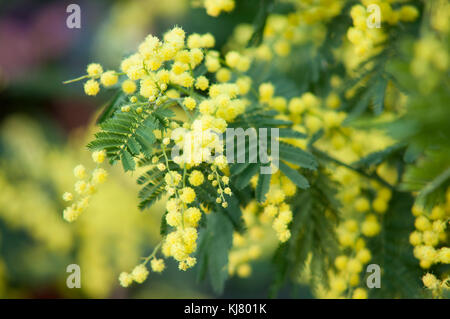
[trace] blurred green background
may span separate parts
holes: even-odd
[[[110,99],[112,92],[103,92],[95,98],[85,97],[80,83],[64,87],[62,81],[82,75],[88,62],[100,62],[106,68],[112,68],[149,33],[159,35],[176,23],[189,32],[210,32],[214,34],[219,48],[226,40],[237,23],[251,21],[256,13],[257,1],[240,1],[233,14],[222,16],[220,22],[206,15],[204,9],[191,7],[188,0],[145,0],[123,1],[102,0],[90,1],[77,1],[81,8],[81,29],[66,28],[66,7],[72,2],[60,1],[0,1],[0,297],[5,298],[175,298],[216,297],[207,283],[197,283],[195,269],[186,273],[178,271],[176,266],[169,263],[168,268],[162,275],[152,274],[145,284],[126,289],[118,285],[118,274],[131,268],[144,256],[148,255],[159,238],[159,223],[164,209],[161,202],[150,211],[140,212],[137,208],[137,190],[133,176],[126,175],[116,168],[110,169],[110,179],[101,189],[86,212],[77,223],[69,224],[62,219],[63,204],[61,194],[72,187],[75,180],[71,170],[79,163],[90,163],[90,156],[85,147],[86,141],[90,138],[97,113],[101,105]],[[251,279],[234,278],[228,281],[223,298],[251,298],[266,297],[272,273],[269,259],[255,265]],[[66,285],[66,266],[74,263],[81,266],[81,289],[69,289]],[[286,297],[290,288],[279,295]],[[300,296],[310,296],[303,291],[299,291]]]

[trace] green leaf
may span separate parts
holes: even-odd
[[[136,131],[136,137],[135,137],[137,141],[140,145],[145,156],[149,157],[152,153],[152,148],[153,144],[156,140],[155,136],[150,128],[142,128]]]
[[[258,46],[262,41],[263,37],[263,33],[266,23],[268,17],[271,11],[273,10],[274,0],[261,0],[258,6],[259,10],[258,11],[255,19],[253,23],[254,30],[255,30],[248,44],[249,47]]]
[[[259,168],[259,164],[253,163],[251,163],[244,169],[236,179],[236,180],[235,184],[237,188],[241,190],[247,186],[250,182],[251,178],[257,174]]]
[[[414,217],[411,213],[411,208],[414,200],[410,194],[404,193],[394,192],[391,200],[389,209],[380,220],[381,226],[381,234],[368,240],[368,247],[372,254],[372,258],[370,262],[380,265],[382,269],[381,276],[381,289],[370,289],[370,297],[375,298],[424,298],[424,293],[423,284],[420,279],[424,272],[419,265],[419,261],[413,257],[413,246],[409,244],[409,235],[414,229]]]
[[[141,185],[146,183],[149,182],[155,182],[161,180],[161,179],[165,174],[165,172],[161,171],[160,170],[156,168],[152,168],[140,176],[137,180],[137,184]]]
[[[309,188],[309,183],[307,179],[301,174],[284,163],[280,161],[279,166],[280,169],[283,173],[285,175],[295,184],[301,189],[305,189]]]
[[[150,157],[152,153],[152,147],[156,139],[152,131],[157,128],[156,120],[153,115],[147,112],[137,113],[134,110],[129,112],[118,112],[112,117],[100,124],[101,131],[95,134],[95,139],[88,144],[88,148],[92,150],[106,150],[111,164],[120,159],[127,170],[133,170],[135,165],[130,160],[130,156],[122,154],[125,151],[131,154],[128,155],[138,156],[142,152],[146,157]]]
[[[318,174],[314,174],[310,179],[311,186],[307,189],[301,192],[292,199],[291,205],[294,216],[292,223],[290,224],[291,238],[277,250],[276,254],[273,259],[277,274],[271,288],[271,296],[275,297],[278,291],[282,286],[286,280],[297,280],[301,276],[307,261],[310,257],[310,283],[313,290],[319,283],[326,284],[328,271],[333,267],[333,262],[338,252],[337,241],[335,234],[338,210],[338,202],[334,197],[336,192],[335,185],[328,177],[321,168]]]
[[[135,162],[132,156],[128,151],[124,150],[121,152],[121,156],[120,156],[124,171],[126,172],[129,171],[133,171],[135,168],[136,163]]]
[[[244,170],[251,164],[247,162],[245,163],[236,163],[230,164],[230,170],[231,176],[235,176],[238,175],[244,171]]]
[[[280,141],[279,146],[279,159],[295,164],[307,169],[316,170],[317,168],[317,162],[314,156],[310,153],[286,143]]]
[[[242,218],[242,213],[238,199],[233,195],[231,196],[227,196],[226,199],[228,206],[227,208],[222,208],[227,217],[228,217],[233,225],[234,229],[239,232],[243,232],[245,228],[243,219]]]
[[[373,95],[374,93],[373,102],[373,106],[375,115],[380,115],[382,112],[384,108],[384,104],[385,96],[387,85],[388,83],[386,79],[382,78],[380,78],[375,85]]]
[[[404,150],[405,148],[405,144],[403,143],[399,143],[391,146],[381,151],[374,152],[367,155],[356,162],[355,162],[351,165],[357,168],[365,167],[376,166],[387,160],[389,158],[396,154],[398,154]]]
[[[150,182],[145,187],[141,189],[138,196],[140,200],[140,202],[138,206],[141,210],[148,208],[156,202],[161,197],[165,190],[165,183],[163,179],[162,180]]]
[[[131,154],[136,156],[137,155],[140,153],[141,148],[139,144],[137,142],[133,137],[129,137],[131,138],[128,138],[128,144],[127,144],[129,151],[130,149]]]
[[[100,115],[97,120],[97,124],[100,124],[104,122],[108,119],[112,117],[116,110],[125,102],[126,102],[126,96],[120,89],[109,102],[105,104],[104,109]]]
[[[232,245],[233,226],[228,217],[221,211],[216,211],[207,216],[207,226],[200,236],[199,245],[197,253],[199,272],[198,278],[202,279],[208,270],[210,281],[215,292],[220,294],[223,291],[225,282],[228,277],[228,255]]]
[[[282,138],[292,138],[303,139],[307,138],[307,135],[303,133],[299,132],[289,128],[279,128],[279,137]]]
[[[167,223],[166,217],[168,213],[167,210],[162,216],[161,220],[160,231],[160,235],[164,237],[165,236],[167,235],[169,231],[169,227],[170,227]]]
[[[266,195],[269,190],[270,186],[271,174],[263,174],[259,173],[258,181],[256,189],[256,200],[261,203],[265,201]]]

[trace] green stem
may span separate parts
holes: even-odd
[[[65,81],[63,81],[63,84],[67,84],[75,82],[80,81],[82,80],[91,77],[88,75],[83,75],[85,76],[81,76],[77,78]]]
[[[145,259],[143,263],[145,265],[153,258],[154,258],[162,243],[163,242],[159,242],[155,248],[153,249],[152,254],[145,258]]]

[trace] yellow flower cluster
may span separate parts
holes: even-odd
[[[177,172],[169,170],[165,175],[166,189],[171,196],[166,203],[167,214],[165,215],[166,223],[175,229],[167,235],[162,244],[162,253],[167,257],[172,257],[179,262],[179,270],[185,270],[192,267],[196,264],[196,259],[190,255],[196,250],[198,233],[197,228],[202,215],[201,210],[193,205],[196,198],[196,194],[194,189],[185,185],[185,181],[187,174],[185,168],[182,176]],[[219,173],[218,168],[226,166],[225,158],[222,156],[215,159],[211,167],[212,173],[208,175],[208,179],[218,192],[217,203],[222,203],[223,208],[227,206],[224,195],[231,195],[231,189],[227,186],[229,182],[228,176],[223,176]],[[198,170],[192,170],[189,174],[188,180],[191,185],[195,187],[201,186],[205,180],[203,173]],[[202,209],[205,213],[209,213],[208,209]],[[220,157],[223,161],[217,161]],[[184,164],[186,169],[188,165]]]
[[[261,207],[256,201],[251,201],[244,207],[242,207],[242,215],[246,229],[245,233],[239,233],[235,232],[233,235],[233,244],[229,254],[228,269],[230,276],[236,275],[240,277],[245,278],[251,275],[252,270],[250,262],[255,260],[261,257],[263,253],[267,255],[276,248],[276,238],[271,235],[271,218],[270,220],[265,216]]]
[[[430,23],[433,29],[443,34],[448,34],[450,30],[450,3],[445,0],[438,0],[433,3],[433,6],[431,6]]]
[[[425,269],[430,268],[434,263],[450,264],[450,247],[440,245],[446,243],[448,235],[446,232],[447,226],[450,220],[450,187],[447,191],[447,202],[443,205],[437,205],[429,212],[426,211],[418,205],[414,205],[412,209],[413,216],[416,216],[415,223],[416,230],[410,234],[409,241],[414,247],[414,254],[416,258],[420,260],[420,266]]]
[[[206,10],[208,15],[215,17],[219,16],[222,11],[226,12],[230,12],[234,9],[235,5],[235,0],[204,0],[203,4]]]
[[[9,231],[26,234],[33,246],[39,247],[38,251],[25,246],[14,246],[16,258],[27,260],[32,255],[34,263],[29,263],[24,270],[5,268],[3,275],[6,275],[5,292],[7,296],[13,293],[22,296],[25,291],[18,291],[14,281],[26,273],[33,274],[39,273],[42,264],[47,262],[46,271],[49,281],[57,281],[60,276],[61,270],[59,266],[48,262],[56,251],[61,261],[67,264],[75,263],[81,266],[83,282],[79,293],[94,298],[107,298],[117,286],[117,275],[121,270],[132,266],[142,253],[142,247],[155,244],[159,238],[160,218],[157,207],[149,214],[140,214],[136,206],[136,193],[138,189],[134,179],[115,169],[108,170],[108,183],[103,184],[100,192],[93,196],[89,204],[90,218],[80,218],[77,223],[69,224],[61,216],[61,207],[65,204],[59,195],[72,186],[74,181],[72,170],[76,163],[89,161],[92,155],[83,147],[91,137],[91,130],[87,130],[86,136],[78,134],[69,136],[69,142],[66,146],[52,144],[44,133],[48,128],[42,129],[40,123],[22,116],[14,116],[5,119],[0,130],[0,136],[4,147],[13,147],[14,151],[8,159],[3,159],[0,171],[0,221]],[[0,269],[3,260],[7,260],[8,249],[0,252]],[[37,277],[33,275],[29,279],[34,283]]]
[[[95,79],[99,77],[104,87],[112,83],[112,76],[117,83],[117,76],[123,74],[127,77],[121,84],[123,91],[127,94],[136,94],[129,98],[130,104],[122,106],[121,111],[126,112],[133,110],[139,113],[143,112],[145,107],[156,107],[169,100],[174,101],[184,109],[190,119],[181,127],[176,121],[170,122],[170,128],[163,131],[157,130],[153,132],[157,139],[161,141],[162,148],[152,159],[152,164],[161,171],[166,172],[164,178],[166,191],[170,198],[167,204],[166,223],[176,230],[166,236],[162,245],[162,254],[175,258],[179,263],[180,269],[185,270],[195,265],[195,259],[189,255],[196,250],[197,228],[201,215],[200,209],[192,206],[196,200],[195,189],[186,185],[186,178],[194,188],[204,184],[205,177],[200,170],[187,171],[205,162],[210,162],[208,180],[218,193],[216,202],[226,208],[228,205],[225,196],[231,194],[227,161],[223,154],[223,145],[219,137],[227,128],[227,122],[233,121],[238,115],[243,113],[248,102],[244,97],[250,91],[251,80],[241,74],[249,69],[251,62],[250,58],[235,51],[229,52],[222,61],[219,52],[209,49],[215,46],[215,38],[210,34],[193,34],[186,38],[185,32],[180,27],[175,27],[164,35],[163,41],[150,34],[138,47],[137,52],[125,58],[121,63],[121,73],[109,71],[105,73],[99,64],[88,65],[88,82],[86,92],[92,95],[98,91],[94,87],[97,83]],[[84,197],[65,210],[65,218],[71,221],[75,220],[88,203],[89,195],[102,177],[106,177],[100,169],[95,170],[92,180],[86,181],[86,173],[84,167],[80,166],[74,171],[79,180],[76,185],[76,192]],[[215,73],[216,83],[211,83],[206,75],[194,76],[194,71],[202,62],[209,73]],[[130,282],[131,274],[122,274],[120,281],[125,285]],[[170,169],[169,156],[171,161],[177,164],[183,175],[176,170]],[[73,195],[66,192],[63,199],[73,201]],[[221,2],[223,11],[233,9]],[[174,149],[178,149],[178,155],[174,154]],[[200,95],[196,90],[203,91]],[[149,102],[142,102],[145,98]]]
[[[80,164],[75,167],[73,171],[74,175],[77,179],[77,181],[74,186],[76,196],[78,197],[73,204],[64,209],[63,215],[64,219],[69,222],[74,222],[87,207],[88,207],[90,198],[97,190],[98,185],[105,182],[108,174],[103,168],[97,167],[88,178],[86,168]],[[92,158],[95,163],[100,164],[106,159],[106,151],[97,151],[92,154]],[[74,201],[74,195],[69,192],[65,192],[62,196],[63,200],[67,202],[71,202]]]
[[[100,85],[97,79],[99,79],[101,84],[105,87],[110,87],[114,85],[118,82],[118,74],[114,71],[108,71],[104,72],[102,66],[96,63],[92,63],[87,66],[87,74],[81,78],[89,78],[84,85],[84,90],[87,95],[93,96],[97,95],[100,89]]]
[[[447,278],[443,280],[439,280],[436,276],[430,273],[426,273],[422,278],[422,281],[425,287],[431,291],[434,297],[440,297],[442,293],[443,290],[447,290],[450,289],[449,282],[450,284],[450,277],[447,277]]]
[[[406,22],[417,20],[419,13],[416,7],[409,5],[405,5],[397,9],[393,9],[391,5],[393,1],[383,0],[362,0],[363,5],[360,4],[353,6],[350,13],[353,21],[354,26],[348,29],[347,36],[348,40],[353,44],[355,54],[363,60],[379,52],[382,48],[382,43],[387,39],[387,35],[381,27],[375,27],[376,19],[379,18],[381,23],[386,23],[390,25],[396,25],[399,21]],[[377,11],[368,11],[369,5],[377,5],[380,10],[380,16],[376,17]]]
[[[149,272],[144,264],[139,264],[141,265],[138,265],[133,269],[131,273],[122,272],[119,276],[119,280],[120,284],[124,287],[127,287],[134,281],[138,283],[142,283],[147,279]]]
[[[320,22],[326,21],[334,17],[340,13],[345,3],[344,1],[324,0],[313,1],[305,0],[295,0],[291,1],[297,6],[295,13],[288,17],[291,19],[296,19],[299,21],[303,21],[307,24],[314,24]]]
[[[335,298],[348,295],[354,298],[367,298],[367,292],[363,287],[357,288],[363,268],[371,259],[371,252],[366,246],[365,237],[369,238],[377,235],[381,230],[378,215],[386,213],[392,194],[389,188],[378,183],[371,181],[354,171],[344,166],[339,166],[328,171],[332,179],[346,187],[340,187],[337,197],[343,204],[342,221],[337,228],[338,241],[343,253],[335,261],[337,272],[330,271],[330,289],[321,289],[317,292],[318,296]],[[343,126],[345,113],[334,111],[335,105],[330,105],[329,101],[324,101],[309,92],[289,100],[276,96],[267,84],[264,88],[260,88],[260,100],[265,100],[268,105],[282,113],[278,117],[295,123],[294,129],[300,132],[312,134],[320,130],[324,130],[324,135],[316,143],[316,147],[325,151],[344,164],[349,164],[372,152],[385,148],[394,142],[378,131],[363,131]],[[380,165],[376,173],[390,181],[395,181],[396,171],[384,165]],[[306,141],[299,139],[283,138],[282,140],[301,148],[306,149]],[[332,85],[338,86],[339,79],[334,78]],[[375,195],[368,197],[367,189]],[[269,205],[268,212],[272,211]]]
[[[165,268],[165,264],[163,259],[159,259],[154,257],[156,249],[153,254],[142,263],[134,267],[131,273],[125,272],[120,273],[119,278],[119,282],[122,287],[128,287],[134,282],[141,284],[147,279],[149,274],[149,270],[147,269],[146,265],[150,260],[150,266],[152,271],[157,273],[161,273]]]
[[[280,242],[285,242],[292,236],[288,226],[292,222],[293,216],[290,206],[286,202],[287,198],[293,196],[296,192],[297,188],[293,182],[279,171],[271,175],[270,187],[265,201],[262,205],[263,209],[260,219],[263,224],[272,224],[272,227],[275,231]],[[251,181],[253,187],[256,187],[257,182],[257,178],[253,178]]]
[[[263,33],[263,41],[259,46],[246,48],[246,47],[254,32],[254,27],[249,24],[241,24],[236,27],[227,45],[228,50],[238,50],[242,52],[247,56],[250,56],[260,61],[271,61],[275,57],[287,57],[291,52],[293,46],[305,43],[307,41],[312,40],[315,44],[319,44],[325,39],[325,31],[322,24],[341,12],[344,3],[343,1],[323,0],[312,1],[296,0],[287,1],[293,5],[293,10],[288,14],[270,14],[267,19]],[[275,62],[283,62],[282,58]]]
[[[63,252],[67,251],[71,246],[73,241],[73,237],[66,224],[59,219],[55,217],[54,211],[56,210],[54,203],[54,199],[50,198],[46,192],[38,188],[30,181],[14,182],[8,181],[7,175],[0,171],[0,186],[2,190],[0,197],[0,205],[3,207],[0,211],[0,218],[5,224],[14,229],[19,229],[28,233],[30,237],[37,241],[44,247],[48,247],[48,249]],[[20,221],[17,217],[20,216]]]
[[[208,115],[204,115],[197,118],[192,124],[190,129],[182,128],[177,128],[172,131],[170,137],[182,153],[173,158],[174,162],[183,167],[185,164],[189,166],[197,166],[205,162],[209,162],[213,161],[213,156],[215,152],[223,152],[223,146],[218,133],[223,133],[227,125],[225,120]]]
[[[410,68],[413,75],[422,82],[421,89],[425,91],[432,89],[440,84],[440,74],[446,74],[449,67],[449,57],[448,50],[439,38],[432,34],[427,34],[414,44],[414,58],[411,63]]]

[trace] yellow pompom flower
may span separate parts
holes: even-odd
[[[140,264],[134,268],[131,274],[132,277],[134,281],[135,281],[138,283],[142,283],[147,279],[149,272],[145,266],[146,265]]]
[[[137,87],[136,83],[132,80],[126,79],[128,80],[123,81],[122,85],[122,89],[124,93],[128,94],[132,94],[136,91]]]
[[[400,20],[402,21],[411,22],[415,20],[416,20],[419,15],[419,12],[417,8],[413,6],[409,5],[404,5],[406,6],[402,6],[400,10]]]
[[[362,266],[361,261],[360,261],[357,259],[350,259],[347,264],[347,268],[350,273],[360,273],[362,270]]]
[[[436,206],[431,210],[430,219],[434,220],[443,219],[445,216],[445,211],[443,207],[441,206]]]
[[[240,77],[237,79],[236,84],[238,87],[239,93],[240,95],[244,95],[248,93],[251,87],[251,80],[249,77],[243,76],[245,77]]]
[[[112,86],[116,84],[118,80],[118,78],[117,74],[113,71],[108,71],[104,73],[101,76],[100,80],[103,86],[108,87]]]
[[[422,277],[422,281],[425,287],[431,289],[433,289],[437,287],[439,283],[439,280],[432,274],[431,273],[427,273]]]
[[[121,272],[119,276],[119,282],[122,287],[127,287],[131,285],[133,281],[133,279],[132,275],[126,272]]]
[[[103,163],[106,157],[106,151],[104,150],[100,151],[96,151],[92,153],[92,158],[95,163]]]
[[[187,44],[188,48],[192,49],[195,48],[201,48],[202,46],[202,36],[196,33],[192,33],[194,34],[189,35],[187,39]]]
[[[347,283],[346,282],[343,278],[337,277],[330,279],[330,287],[332,291],[337,293],[339,294],[343,292],[347,287]]]
[[[431,224],[429,220],[424,216],[420,216],[416,218],[415,222],[415,226],[417,230],[423,231],[431,229]]]
[[[330,93],[326,99],[326,106],[330,108],[335,109],[340,107],[341,103],[339,96],[335,93]]]
[[[419,231],[415,231],[411,233],[409,237],[409,242],[412,244],[410,245],[416,246],[420,245],[422,242],[422,233],[418,232]]]
[[[355,299],[367,299],[368,295],[366,290],[362,288],[356,288],[353,293],[352,298]]]
[[[240,54],[238,52],[234,51],[231,51],[226,54],[225,59],[227,65],[232,68],[236,68],[241,58]]]
[[[158,272],[158,273],[162,272],[165,268],[165,264],[163,259],[159,259],[155,258],[151,260],[151,268],[153,272]]]
[[[201,36],[201,46],[205,48],[211,48],[215,46],[215,40],[214,36],[210,33],[207,33]]]
[[[102,74],[103,73],[103,69],[101,65],[97,63],[92,63],[87,66],[87,74],[90,76],[98,76]]]
[[[192,110],[194,109],[197,103],[196,103],[195,99],[194,99],[191,97],[186,97],[183,102],[183,103],[186,107],[187,109]]]
[[[195,88],[196,88],[203,91],[207,89],[209,86],[209,80],[204,76],[199,76],[196,80],[195,84]]]
[[[289,112],[293,113],[294,114],[299,114],[303,113],[306,109],[306,108],[305,104],[301,98],[295,97],[291,99],[288,105]]]
[[[412,210],[412,214],[417,217],[418,216],[422,215],[423,214],[423,210],[420,206],[416,205],[413,205]]]
[[[185,262],[189,268],[190,268],[194,267],[197,261],[198,260],[194,257],[189,257],[187,258],[186,258]]]
[[[189,73],[185,72],[178,76],[178,82],[181,86],[186,87],[192,87],[194,82],[194,79]]]
[[[96,168],[98,169],[95,169],[92,175],[93,182],[96,184],[100,184],[105,182],[107,178],[107,173],[104,169],[100,168]]]
[[[69,192],[65,192],[62,197],[64,201],[69,201],[73,200],[73,194]]]
[[[282,56],[282,57],[286,56],[290,53],[291,49],[291,47],[288,41],[284,40],[280,40],[275,43],[274,49],[277,55]]]
[[[274,92],[274,86],[270,83],[264,83],[259,86],[259,90],[260,100],[262,102],[268,102],[272,99]]]
[[[242,278],[246,278],[250,276],[252,270],[249,264],[247,263],[245,263],[238,266],[237,271],[237,275]]]
[[[367,219],[362,223],[361,230],[364,235],[368,237],[372,237],[376,235],[380,232],[381,228],[381,227],[376,218],[374,215],[369,215],[365,218]]]
[[[182,178],[182,176],[177,172],[167,172],[164,178],[167,185],[171,187],[176,187],[180,182]]]
[[[87,183],[84,181],[80,181],[76,182],[74,187],[76,192],[79,194],[83,194],[86,190],[87,186]]]
[[[444,264],[450,264],[450,248],[448,247],[443,247],[438,250],[438,257],[440,262]]]
[[[195,207],[191,207],[184,211],[184,220],[185,226],[192,227],[197,227],[198,225],[198,223],[201,218],[201,213],[199,209]]]
[[[90,79],[84,85],[84,90],[86,94],[90,96],[96,96],[100,89],[99,84],[97,81]]]
[[[197,170],[195,170],[191,172],[189,179],[189,183],[194,186],[198,186],[202,184],[204,181],[204,177],[203,173]]]
[[[79,179],[84,179],[86,176],[86,171],[85,167],[81,164],[80,164],[76,166],[73,171],[75,177]]]
[[[188,187],[184,187],[180,192],[180,198],[184,203],[189,204],[193,202],[195,200],[196,196],[195,192],[192,188]]]
[[[439,236],[436,232],[429,230],[423,232],[423,241],[425,245],[431,246],[435,246],[438,244],[439,240]]]
[[[338,256],[335,260],[335,265],[337,269],[342,271],[346,269],[348,261],[348,257],[344,255],[340,255],[342,256]]]
[[[349,282],[350,286],[354,287],[358,285],[360,281],[359,274],[352,274],[351,276],[350,274]]]
[[[169,211],[165,216],[167,224],[173,227],[177,227],[181,225],[182,221],[182,216],[180,212],[176,211]]]
[[[72,207],[67,207],[63,212],[63,217],[66,221],[71,222],[75,221],[79,216],[80,214],[80,212],[76,210]]]
[[[362,263],[365,264],[370,261],[372,257],[370,251],[366,248],[364,248],[357,252],[356,258]]]
[[[362,197],[360,198],[358,198],[355,202],[355,209],[359,212],[364,212],[369,210],[370,208],[370,204],[368,200],[366,198]]]
[[[231,72],[229,69],[225,68],[221,68],[217,71],[216,76],[217,80],[220,82],[228,82],[231,78]]]
[[[387,211],[388,205],[387,201],[383,198],[377,197],[373,202],[372,204],[374,211],[381,214]]]

